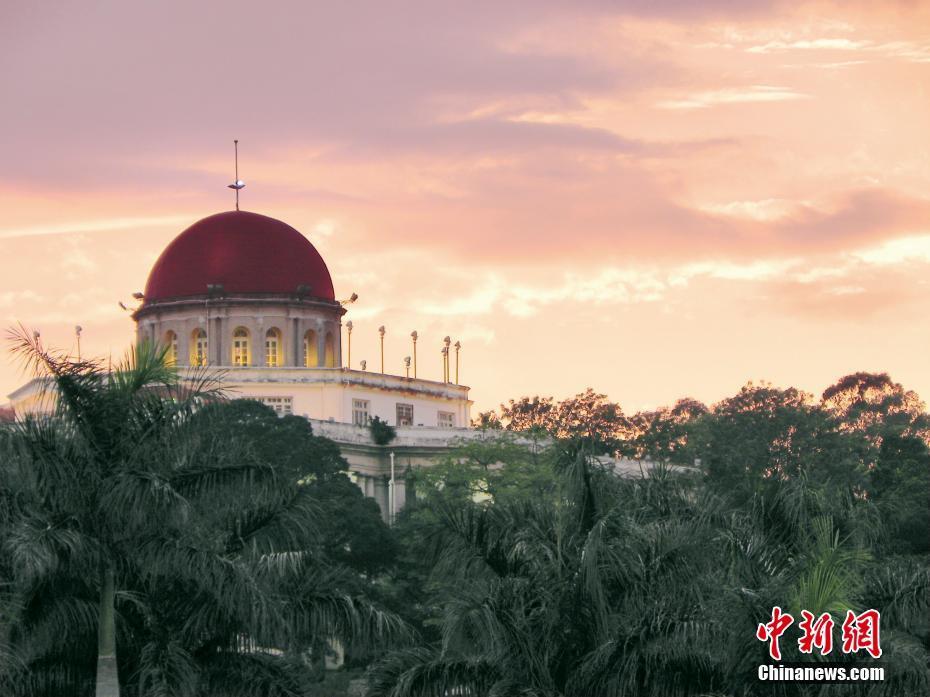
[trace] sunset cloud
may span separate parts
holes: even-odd
[[[928,166],[930,7],[920,3],[655,2],[371,3],[185,3],[90,2],[79,5],[11,5],[0,24],[0,85],[4,93],[3,167],[0,171],[0,315],[40,327],[47,341],[69,347],[77,322],[85,328],[82,347],[95,354],[122,353],[133,326],[118,304],[142,288],[152,263],[176,234],[199,218],[231,207],[231,140],[239,137],[243,208],[282,218],[306,234],[330,265],[338,297],[361,296],[345,318],[354,320],[353,358],[375,357],[378,325],[388,326],[387,351],[399,371],[413,328],[424,336],[424,371],[439,370],[438,345],[447,333],[463,340],[463,372],[481,409],[528,391],[567,395],[590,385],[630,405],[653,406],[689,393],[712,401],[752,378],[764,377],[816,391],[846,370],[882,369],[930,396],[925,357],[930,325],[913,321],[930,303],[930,170]],[[12,390],[22,377],[11,363],[0,364],[1,393]]]
[[[133,217],[106,219],[100,219],[36,225],[14,228],[0,229],[0,239],[7,238],[70,234],[118,230],[128,230],[151,226],[180,225],[190,220],[190,215],[168,215],[167,216]]]
[[[778,102],[809,98],[811,96],[785,87],[767,85],[751,85],[746,87],[725,89],[695,93],[681,98],[662,101],[658,103],[659,107],[667,109],[701,109],[719,105],[761,102]]]
[[[763,45],[751,46],[745,50],[751,53],[769,53],[775,51],[814,50],[829,50],[833,51],[840,50],[851,51],[860,50],[869,46],[870,42],[852,40],[848,38],[819,38],[791,41],[785,41],[781,40],[771,41]]]

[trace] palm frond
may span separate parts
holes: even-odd
[[[136,678],[140,693],[150,697],[193,697],[197,692],[200,671],[194,658],[176,639],[163,642],[150,641],[142,647],[139,660],[140,664]]]
[[[461,695],[465,697],[483,697],[491,694],[495,684],[500,678],[492,664],[476,659],[446,657],[426,649],[411,649],[392,653],[367,672],[368,696],[373,697],[446,697],[450,695]]]

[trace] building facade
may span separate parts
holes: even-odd
[[[173,240],[154,264],[134,315],[138,339],[160,343],[168,348],[168,359],[182,371],[217,367],[228,397],[258,399],[282,415],[291,414],[310,419],[316,432],[337,441],[350,465],[352,476],[364,492],[377,500],[385,518],[390,520],[405,500],[404,474],[412,467],[426,466],[459,440],[479,437],[470,428],[469,388],[446,380],[434,381],[356,369],[343,362],[343,335],[347,301],[338,302],[327,265],[309,240],[291,226],[268,216],[237,210],[209,216],[191,225]],[[8,396],[17,418],[50,408],[42,380],[37,378]],[[369,431],[368,421],[376,416],[397,428],[398,437],[386,447],[374,444]]]

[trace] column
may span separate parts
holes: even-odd
[[[230,334],[229,321],[227,316],[217,317],[217,348],[220,359],[217,365],[231,365],[232,361],[231,354],[226,351],[231,349],[232,344]],[[226,345],[227,339],[229,342],[228,348]]]
[[[294,317],[291,321],[291,332],[292,338],[291,342],[292,350],[291,360],[289,361],[289,365],[296,367],[303,365],[303,345],[300,328],[299,318]]]
[[[218,366],[223,366],[229,363],[224,362],[221,331],[221,319],[218,317],[213,317],[209,323],[208,331],[208,361],[211,365]]]
[[[390,523],[389,498],[389,477],[381,477],[373,478],[373,493],[372,497],[378,503],[382,516],[383,522]]]
[[[406,472],[402,475],[395,471],[395,516],[401,512],[405,506],[406,502]],[[395,467],[397,469],[396,464]]]
[[[190,366],[190,338],[193,327],[191,321],[187,321],[181,323],[176,329],[178,337],[178,366]]]
[[[318,323],[316,331],[317,347],[317,367],[325,367],[325,338],[326,330],[325,325]]]

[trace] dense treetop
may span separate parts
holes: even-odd
[[[428,468],[406,472],[408,505],[392,530],[383,524],[377,504],[361,495],[336,444],[313,433],[310,423],[251,401],[226,401],[206,372],[187,382],[165,365],[163,353],[143,344],[113,371],[48,352],[25,333],[17,335],[19,350],[59,388],[56,414],[0,427],[0,687],[12,697],[64,694],[296,697],[325,694],[323,661],[337,642],[372,696],[403,697],[461,695],[542,697],[724,695],[913,695],[928,693],[930,645],[930,458],[928,416],[920,399],[884,374],[859,373],[842,378],[818,399],[798,389],[751,383],[712,406],[684,398],[671,407],[630,414],[592,389],[560,402],[548,397],[523,397],[477,418],[487,438],[460,444]],[[799,618],[801,610],[830,613],[839,626],[846,611],[881,610],[884,682],[828,687],[758,682],[755,667],[770,660],[754,633],[776,604]],[[638,476],[620,477],[608,455],[650,459],[654,465]],[[781,645],[786,660],[811,660],[787,637]],[[837,652],[830,661],[874,662]]]

